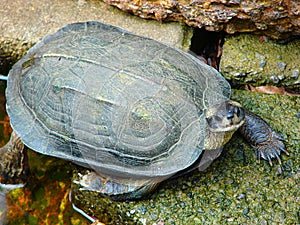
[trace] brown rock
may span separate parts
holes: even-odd
[[[182,21],[191,26],[200,28],[204,26],[206,30],[213,31],[219,31],[223,30],[231,34],[238,32],[253,32],[266,35],[276,39],[285,39],[294,36],[300,35],[300,6],[298,0],[283,0],[285,1],[273,0],[264,1],[258,0],[253,1],[251,0],[244,1],[238,0],[210,0],[206,1],[200,0],[162,0],[158,1],[152,0],[103,0],[108,4],[113,5],[125,11],[130,12],[143,18],[150,18],[158,20],[178,21]]]

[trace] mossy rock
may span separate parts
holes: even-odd
[[[288,87],[299,90],[300,86],[300,68],[299,64],[300,52],[300,39],[292,41],[286,44],[280,44],[273,40],[269,40],[266,42],[261,42],[259,36],[242,34],[243,35],[234,35],[226,37],[220,66],[221,71],[224,76],[233,83],[246,84],[253,84],[254,86],[265,85],[287,86]]]

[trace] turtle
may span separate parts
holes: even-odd
[[[30,49],[26,55],[15,64],[9,72],[6,91],[7,111],[15,135],[13,139],[20,140],[29,148],[39,153],[67,160],[91,170],[88,174],[82,175],[76,182],[80,185],[82,190],[96,191],[114,200],[130,200],[142,198],[153,192],[159,183],[175,175],[196,169],[203,172],[220,154],[224,146],[231,138],[235,131],[239,131],[256,151],[259,158],[265,159],[271,163],[274,158],[280,162],[280,153],[287,153],[283,137],[277,133],[260,117],[245,109],[237,102],[230,100],[231,87],[221,73],[187,52],[146,37],[139,36],[117,27],[96,21],[89,21],[68,24],[53,34],[48,35]],[[1,153],[3,161],[6,152],[2,149]]]

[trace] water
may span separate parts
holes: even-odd
[[[6,196],[7,192],[8,193],[12,190],[17,188],[21,188],[25,185],[21,184],[13,185],[0,184],[0,224],[6,224],[6,218],[8,206]]]
[[[28,164],[32,175],[28,179],[27,186],[19,185],[15,186],[9,185],[0,185],[0,224],[16,225],[17,224],[27,224],[31,225],[38,224],[75,224],[77,225],[90,224],[89,222],[72,209],[72,205],[69,200],[69,196],[71,183],[73,165],[66,161],[38,154],[32,151],[28,150]],[[9,123],[9,118],[5,110],[5,82],[0,80],[0,148],[7,143],[10,137],[11,130]]]

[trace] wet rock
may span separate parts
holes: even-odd
[[[260,42],[259,36],[241,34],[243,35],[226,36],[223,48],[223,52],[220,64],[220,70],[225,77],[233,83],[237,81],[241,84],[251,84],[254,86],[268,85],[285,86],[295,89],[299,89],[299,85],[295,83],[297,82],[300,68],[299,62],[300,52],[299,53],[300,45],[300,40],[295,40],[287,44],[278,44],[277,42],[270,40],[267,42]]]
[[[158,20],[177,21],[183,21],[187,24],[194,27],[203,27],[210,31],[219,31],[223,30],[231,34],[238,32],[253,32],[266,35],[276,39],[286,38],[300,34],[300,30],[299,15],[300,15],[299,4],[298,0],[285,1],[283,2],[278,0],[274,1],[269,0],[267,1],[224,1],[220,0],[208,1],[193,0],[195,1],[173,0],[148,1],[128,0],[103,0],[108,4],[116,6],[123,10],[134,14],[143,18],[149,18]]]
[[[274,83],[272,84],[278,84],[280,79],[278,78],[280,77],[274,75],[270,77],[270,81]]]
[[[260,59],[260,65],[259,63],[260,68],[264,68],[267,62],[267,61],[262,59],[261,61]]]
[[[241,200],[246,198],[246,195],[247,194],[243,193],[237,196],[238,201],[239,200]]]
[[[195,171],[184,176],[163,182],[153,194],[145,199],[139,201],[125,202],[114,202],[95,193],[79,190],[77,185],[72,183],[73,193],[73,203],[95,217],[108,224],[153,224],[161,222],[165,224],[223,224],[227,222],[233,222],[237,224],[260,224],[262,220],[268,223],[297,224],[297,212],[299,205],[298,194],[299,186],[298,181],[300,169],[299,155],[300,147],[300,136],[299,117],[294,116],[299,113],[300,98],[281,95],[267,95],[245,91],[233,91],[233,99],[239,101],[248,109],[262,116],[273,128],[284,136],[290,156],[282,155],[282,166],[276,165],[272,167],[265,161],[257,161],[256,154],[246,142],[236,134],[226,146],[223,153],[206,171],[201,173]],[[278,166],[282,171],[278,175]],[[74,173],[75,178],[77,173]]]
[[[292,75],[291,76],[292,78],[296,78],[296,80],[299,76],[299,69],[296,69],[292,71]]]
[[[278,65],[279,70],[282,72],[286,69],[287,64],[283,62],[279,62]]]

